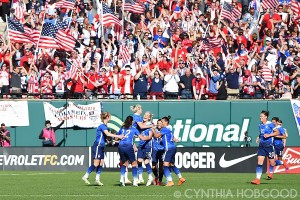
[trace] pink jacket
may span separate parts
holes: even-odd
[[[10,141],[1,139],[0,141],[3,148],[4,147],[10,147],[11,146]],[[9,131],[7,130],[2,134],[6,136],[9,134]]]
[[[51,129],[50,127],[49,131],[47,128],[43,128],[43,137],[46,138],[50,139],[54,144],[55,147],[56,145],[56,140],[55,133],[52,127]]]

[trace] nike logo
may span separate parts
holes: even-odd
[[[225,155],[225,152],[220,159],[219,164],[222,168],[227,168],[232,166],[241,162],[257,155],[256,153],[254,154],[242,157],[228,161],[224,159]]]

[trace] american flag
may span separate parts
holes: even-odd
[[[265,9],[272,8],[276,8],[279,3],[279,1],[277,0],[264,0],[262,3],[262,8]]]
[[[300,15],[300,3],[296,0],[292,0],[291,3],[292,7],[291,5],[291,10],[292,8],[294,18],[298,18]]]
[[[38,41],[40,33],[40,31],[29,28],[25,26],[18,21],[10,18],[8,18],[8,37],[9,37],[11,41],[25,43],[29,43],[36,44]]]
[[[124,7],[124,11],[128,11],[134,13],[140,14],[144,13],[144,6],[138,3],[133,0],[125,0]]]
[[[113,24],[120,26],[121,26],[120,20],[115,16],[115,14],[112,9],[110,9],[103,1],[102,3],[102,7],[103,21],[103,25],[105,25],[109,26]]]
[[[77,67],[75,63],[74,65],[71,61],[72,60],[66,59],[66,80],[69,79],[73,79],[75,76],[77,71]]]
[[[225,18],[232,22],[234,22],[236,19],[233,14],[233,9],[231,5],[225,1],[223,5],[223,9],[221,13],[221,18]]]
[[[26,7],[25,3],[14,2],[12,7],[14,10],[14,16],[19,20],[24,21],[25,19],[24,20],[24,15],[26,12]]]
[[[184,16],[186,16],[192,14],[192,12],[185,6],[183,6],[183,10]]]
[[[233,6],[233,8],[232,13],[234,18],[236,19],[240,19],[242,13],[241,12],[241,11],[237,5],[235,6]]]
[[[57,19],[55,24],[59,29],[66,30],[68,27],[68,23],[59,19]]]
[[[60,1],[55,4],[55,8],[63,8],[73,10],[75,6],[75,0],[64,0]]]
[[[50,23],[44,23],[43,26],[40,38],[39,45],[40,48],[49,48],[60,49],[64,49],[67,51],[72,51],[75,46],[75,42],[76,44],[74,37],[73,37],[64,31],[58,28],[57,26]]]
[[[221,47],[221,44],[219,40],[217,39],[219,38],[213,37],[211,38],[204,38],[202,41],[202,45],[201,50],[207,51],[217,48]]]
[[[119,55],[121,56],[122,60],[122,64],[123,66],[129,62],[130,62],[131,58],[131,57],[128,50],[127,45],[126,47],[124,43],[123,43],[120,48],[120,52]]]

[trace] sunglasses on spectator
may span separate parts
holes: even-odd
[[[160,29],[158,32],[162,32]]]
[[[179,64],[186,64],[184,62],[180,62]]]
[[[96,65],[96,63],[92,63],[92,65]]]
[[[154,73],[154,75],[160,75],[158,73]]]
[[[130,72],[130,70],[125,70],[128,72]]]

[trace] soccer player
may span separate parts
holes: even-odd
[[[100,182],[100,175],[102,171],[102,167],[104,162],[104,149],[106,141],[107,136],[121,139],[125,136],[123,135],[119,135],[113,134],[108,131],[108,129],[107,125],[111,118],[111,116],[109,112],[105,112],[101,114],[101,123],[98,127],[96,131],[96,139],[92,148],[93,158],[93,164],[87,169],[86,173],[82,178],[82,179],[85,183],[89,185],[90,183],[88,179],[91,172],[95,170],[97,168],[95,183],[100,186],[103,186],[103,183]]]
[[[133,118],[134,122],[133,127],[137,129],[138,131],[142,132],[143,128],[144,129],[152,128],[153,127],[152,123],[151,125],[146,125],[143,123],[143,119],[141,115],[142,115],[143,109],[142,111],[142,106],[138,104],[137,104],[133,106],[130,106],[130,108],[134,114],[133,113]],[[143,170],[142,163],[138,163],[138,174],[142,174],[143,172]],[[145,183],[141,175],[139,178],[139,183]]]
[[[273,117],[272,120],[272,124],[273,122],[276,126],[279,132],[279,136],[278,134],[275,138],[274,136],[274,145],[275,153],[277,157],[277,160],[275,160],[275,166],[283,165],[285,168],[287,172],[289,168],[286,162],[282,160],[283,152],[284,148],[284,144],[282,140],[285,139],[286,139],[285,130],[280,124],[279,126],[279,122],[280,120],[282,125],[282,121],[277,117]],[[273,171],[271,171],[271,164],[270,167],[269,171],[268,178],[270,181],[273,177]]]
[[[134,137],[138,137],[143,140],[151,139],[141,135],[137,129],[133,127],[133,125],[134,121],[132,116],[128,116],[125,120],[123,125],[119,132],[119,134],[124,135],[124,137],[119,143],[118,149],[119,151],[120,159],[122,163],[121,170],[121,186],[125,186],[125,179],[126,165],[128,165],[129,164],[125,162],[130,162],[132,167],[132,173],[134,181],[133,182],[133,186],[138,186],[137,167],[137,162],[134,149],[134,145],[133,141]]]
[[[256,179],[255,179],[250,183],[253,184],[259,185],[260,183],[260,179],[262,174],[263,168],[263,163],[266,155],[267,156],[268,156],[270,163],[270,172],[271,170],[272,172],[275,165],[274,155],[275,157],[273,141],[275,136],[279,135],[279,132],[275,125],[272,122],[268,121],[269,112],[262,110],[260,114],[260,119],[261,123],[259,125],[259,135],[256,140],[256,143],[259,143],[258,153],[257,151],[258,164],[256,170]]]
[[[175,162],[176,146],[174,142],[176,142],[173,135],[172,128],[169,124],[170,116],[166,117],[161,118],[162,124],[162,128],[159,133],[154,132],[154,136],[157,138],[162,138],[162,143],[164,147],[164,153],[163,158],[164,164],[163,162],[164,173],[168,182],[167,182],[166,186],[174,186],[174,182],[172,180],[171,171],[169,170],[173,169],[174,173],[178,176],[179,180],[178,184],[179,186],[183,184],[186,181],[182,176],[179,170],[174,164]]]
[[[153,185],[162,185],[163,171],[163,161],[162,157],[164,153],[164,148],[162,144],[161,138],[155,138],[155,137],[151,139],[153,139],[152,146],[152,171],[155,177],[154,182],[153,180]],[[159,133],[162,127],[162,122],[160,118],[157,122],[157,125],[155,131],[153,127],[153,130],[157,133]]]
[[[288,133],[286,128],[282,128],[284,129],[286,138],[284,139],[282,139],[284,147],[286,147],[286,141],[288,137]],[[282,120],[279,120],[278,123],[279,126],[282,126]]]
[[[144,182],[143,181],[143,175],[142,177],[143,169],[142,165],[143,161],[146,167],[146,170],[148,174],[148,180],[146,184],[146,186],[150,186],[151,185],[153,180],[152,173],[152,169],[150,164],[152,148],[152,142],[153,130],[150,128],[146,128],[148,129],[142,129],[141,133],[143,136],[147,136],[147,140],[143,140],[141,139],[139,143],[138,151],[137,155],[138,159],[138,175],[140,183]],[[149,126],[153,125],[152,124],[152,116],[150,112],[148,111],[146,112],[145,113],[143,119],[143,124]]]

